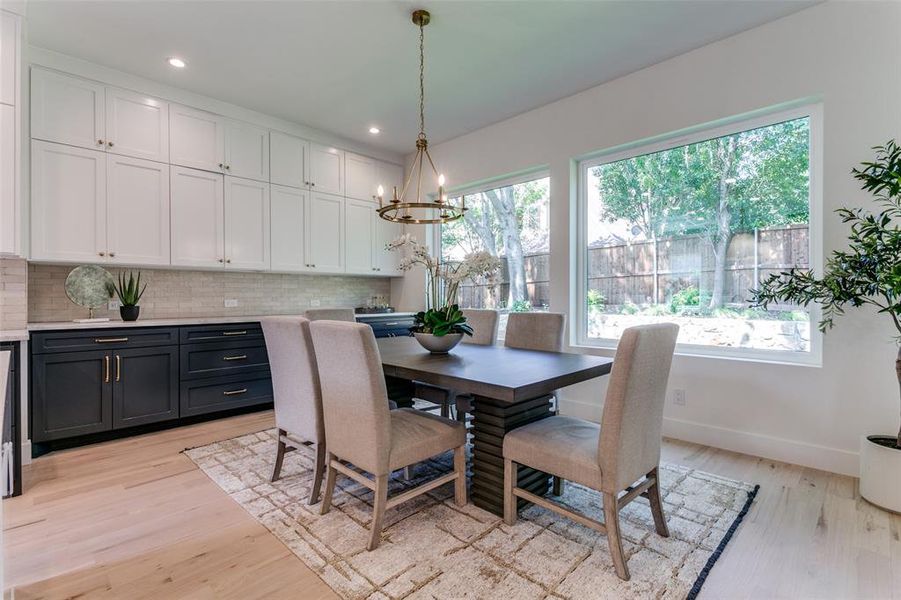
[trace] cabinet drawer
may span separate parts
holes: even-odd
[[[189,343],[201,343],[217,341],[228,341],[254,339],[259,340],[264,339],[260,323],[239,323],[235,324],[183,327],[180,331],[180,340],[182,344]]]
[[[226,342],[183,345],[180,350],[180,367],[182,380],[216,376],[233,375],[244,373],[268,370],[268,356],[263,340],[255,341],[250,340],[246,342]]]
[[[270,375],[266,373],[258,378],[237,377],[219,378],[213,381],[201,380],[182,382],[180,393],[180,416],[184,417],[273,402],[273,395]]]
[[[154,346],[178,344],[178,330],[174,328],[128,328],[120,329],[79,330],[34,333],[31,337],[33,354],[87,350],[107,350],[111,349]]]

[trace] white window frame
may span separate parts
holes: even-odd
[[[573,313],[577,322],[571,333],[573,347],[615,349],[618,340],[607,338],[589,338],[587,334],[588,312],[586,301],[588,284],[587,195],[587,170],[593,167],[738,133],[805,117],[809,118],[809,241],[810,267],[818,277],[822,275],[823,260],[822,191],[823,174],[822,153],[823,128],[822,103],[807,103],[793,108],[767,111],[751,117],[740,117],[723,124],[701,127],[616,148],[586,157],[577,162],[578,199],[575,217],[576,245],[576,277],[571,287]],[[809,308],[810,320],[810,352],[798,352],[678,343],[675,352],[680,355],[710,357],[737,360],[822,367],[822,334],[817,327],[822,312],[819,306],[811,304]]]

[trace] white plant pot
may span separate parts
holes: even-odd
[[[901,513],[901,449],[883,446],[873,442],[870,438],[881,438],[894,436],[869,436],[863,435],[861,439],[860,454],[860,493],[863,498],[877,506],[896,513]]]

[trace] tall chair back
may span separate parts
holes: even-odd
[[[304,316],[311,321],[324,320],[351,322],[356,321],[354,308],[325,308],[323,309],[310,309],[305,311]]]
[[[383,475],[388,473],[391,440],[389,408],[386,387],[378,348],[371,326],[364,324],[329,321],[317,321],[310,324],[321,386],[325,431],[329,453],[336,455],[375,475]]]
[[[509,313],[505,338],[505,347],[532,350],[560,352],[563,350],[563,345],[566,317],[565,313],[539,312],[526,312],[522,313]]]
[[[624,331],[618,344],[608,387],[602,417],[598,451],[598,460],[603,476],[604,491],[616,492],[625,488],[657,467],[659,463],[662,435],[662,422],[666,389],[679,327],[671,322],[629,328]]]
[[[462,342],[479,345],[494,345],[496,341],[498,326],[498,311],[490,309],[465,309],[462,311],[467,321],[473,329],[473,336],[463,336]]]
[[[268,353],[273,386],[276,427],[315,443],[324,442],[323,413],[319,378],[310,330],[310,321],[302,317],[279,316],[260,319]]]

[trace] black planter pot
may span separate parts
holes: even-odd
[[[120,306],[120,314],[123,321],[135,321],[138,319],[140,311],[140,306],[135,305],[131,306]]]

